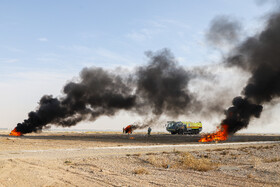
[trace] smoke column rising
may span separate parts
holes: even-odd
[[[261,33],[247,39],[236,48],[234,54],[229,57],[226,61],[227,66],[237,66],[252,74],[242,92],[243,97],[235,97],[232,102],[233,106],[226,111],[226,118],[221,123],[229,125],[229,133],[232,134],[241,129],[246,128],[249,122],[252,117],[260,117],[263,108],[262,104],[270,103],[275,98],[280,96],[280,13],[273,13],[270,17],[265,28]]]
[[[41,130],[49,124],[66,127],[72,126],[83,120],[88,120],[93,121],[103,115],[112,116],[121,110],[128,110],[141,115],[151,115],[155,116],[147,121],[153,121],[162,114],[170,116],[177,116],[186,113],[187,109],[192,97],[187,87],[190,79],[191,74],[178,65],[174,57],[169,50],[165,49],[155,53],[149,52],[147,54],[149,60],[148,64],[137,68],[135,72],[126,76],[119,75],[116,73],[107,71],[101,68],[85,68],[80,72],[80,82],[70,82],[65,85],[63,89],[63,96],[56,98],[50,95],[46,95],[42,97],[36,110],[29,113],[28,118],[21,123],[17,124],[16,130],[25,133],[36,132]]]

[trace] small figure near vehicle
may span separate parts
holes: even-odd
[[[152,131],[151,127],[148,128],[148,133],[147,133],[149,137],[151,135],[151,131]]]

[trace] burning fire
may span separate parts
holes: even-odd
[[[203,137],[198,141],[200,142],[204,142],[219,141],[223,141],[227,139],[228,133],[228,125],[224,124],[223,125],[222,123],[221,128],[217,128],[217,132],[210,134],[203,135]]]
[[[134,125],[128,125],[127,127],[123,128],[123,133],[132,134],[132,131],[137,127]]]
[[[17,131],[16,127],[15,129],[11,131],[9,135],[12,136],[22,136],[23,134],[21,132]]]

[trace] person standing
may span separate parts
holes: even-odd
[[[152,130],[150,126],[148,129],[148,136],[152,135],[151,134],[151,130]]]

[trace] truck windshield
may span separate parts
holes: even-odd
[[[175,124],[173,123],[168,123],[167,127],[169,128],[173,126]]]

